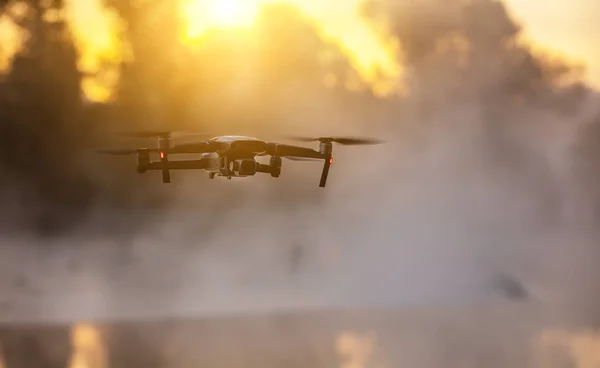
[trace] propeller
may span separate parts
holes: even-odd
[[[109,148],[106,148],[102,149],[94,149],[93,151],[98,153],[112,155],[130,155],[135,153],[150,152],[156,152],[160,151],[158,149],[144,148],[131,149],[125,148],[126,149],[118,148],[113,149]]]
[[[327,143],[334,142],[344,145],[367,145],[380,144],[385,142],[379,139],[371,138],[347,137],[288,137],[289,139],[298,141],[309,142],[318,141],[323,143]]]
[[[170,150],[167,151],[170,153],[177,153],[186,154],[203,153],[214,152],[218,147],[213,142],[209,141],[198,141],[200,142],[195,142],[179,144],[172,146]]]
[[[311,162],[317,161],[321,161],[321,159],[311,158],[303,157],[287,156],[283,156],[283,158],[294,161],[313,161]]]
[[[384,143],[384,141],[378,139],[372,138],[346,137],[288,137],[289,139],[306,142],[312,142],[316,141],[320,142],[319,153],[324,156],[324,162],[319,185],[321,187],[326,187],[327,180],[331,165],[333,163],[332,154],[332,144],[333,142],[345,145],[371,145]]]
[[[174,138],[181,137],[200,136],[204,137],[208,136],[208,133],[192,131],[190,130],[182,130],[178,131],[142,131],[134,132],[128,131],[116,133],[119,135],[138,138]]]
[[[139,138],[152,138],[165,137],[169,137],[171,136],[171,132],[165,131],[147,131],[143,132],[118,132],[117,135]]]
[[[212,152],[207,146],[209,146],[204,142],[198,142],[198,143],[182,145],[173,146],[171,149],[161,150],[157,148],[139,148],[135,149],[125,148],[104,148],[94,149],[91,151],[102,154],[121,156],[125,156],[133,154],[146,153],[156,153],[163,152],[167,154],[188,154],[201,153]]]

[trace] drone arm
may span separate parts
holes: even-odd
[[[203,141],[201,142],[187,143],[175,145],[169,149],[169,153],[174,154],[191,154],[206,153],[210,153],[215,152],[218,148],[213,142]]]
[[[267,154],[278,157],[311,158],[324,160],[324,164],[319,185],[321,187],[325,187],[330,167],[332,163],[331,147],[331,143],[325,143],[326,146],[320,152],[309,148],[297,146],[271,143],[268,146]]]
[[[199,160],[188,160],[172,161],[168,161],[166,169],[171,170],[187,170],[204,169],[208,168],[209,164],[208,160],[201,159]],[[147,167],[147,170],[161,170],[165,169],[162,162],[158,161],[156,162],[150,162]]]
[[[270,174],[274,174],[278,172],[276,171],[281,169],[278,168],[270,165],[263,164],[259,164],[257,168],[257,172],[262,173]]]
[[[289,145],[274,143],[269,143],[266,153],[272,156],[277,157],[291,157],[304,158],[325,159],[328,157],[318,151],[305,147]]]
[[[172,147],[167,145],[166,149],[160,150],[160,158],[163,182],[168,184],[170,181],[170,169],[186,169],[205,168],[206,164],[201,160],[195,162],[179,161],[169,162],[168,157],[169,154],[180,154],[201,153],[214,152],[215,148],[210,142],[204,141],[177,145]],[[161,140],[159,140],[160,145]]]

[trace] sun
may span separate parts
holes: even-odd
[[[214,0],[211,13],[211,17],[216,24],[226,26],[248,25],[255,17],[257,9],[257,6],[253,6],[251,2],[240,0]]]
[[[258,14],[261,4],[261,0],[185,0],[183,4],[183,15],[187,27],[186,34],[188,38],[194,38],[199,36],[205,31],[210,28],[219,28],[248,27],[252,25]]]

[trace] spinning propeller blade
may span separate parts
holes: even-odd
[[[168,153],[192,154],[197,153],[206,153],[213,152],[219,147],[215,147],[215,145],[208,141],[199,141],[201,142],[196,142],[180,144],[172,146]]]
[[[137,149],[122,149],[118,148],[114,149],[108,148],[106,149],[94,149],[93,151],[97,153],[112,155],[130,155],[135,153],[148,152],[158,152],[158,149],[141,148]]]
[[[319,187],[325,187],[330,169],[332,162],[333,164],[332,153],[332,144],[333,142],[345,145],[371,145],[384,143],[384,141],[374,138],[352,137],[288,137],[289,139],[306,142],[312,142],[316,141],[320,143],[319,150],[320,153],[325,156]]]
[[[175,138],[179,137],[200,136],[205,137],[209,135],[207,133],[199,132],[188,130],[183,130],[179,131],[150,131],[128,132],[120,132],[116,134],[130,137],[143,138]]]
[[[288,137],[289,139],[298,141],[309,142],[318,141],[323,143],[327,143],[334,142],[344,145],[367,145],[380,144],[385,142],[378,139],[370,138],[348,137]]]
[[[162,174],[162,180],[165,184],[171,182],[169,167],[169,154],[184,153],[202,153],[215,151],[209,141],[183,144],[178,146],[172,146],[172,138],[199,136],[207,137],[207,134],[188,130],[183,130],[179,131],[149,131],[127,132],[119,132],[117,135],[140,138],[158,138],[158,148],[152,149],[96,149],[95,151],[101,153],[115,155],[127,155],[135,153],[141,153],[158,152],[160,156],[160,166]],[[138,168],[140,159],[138,156]]]
[[[381,144],[385,142],[383,141],[378,139],[370,138],[363,138],[343,137],[335,137],[337,138],[332,138],[332,141],[343,145],[370,145]]]
[[[148,131],[146,132],[121,132],[117,133],[118,135],[131,137],[142,138],[151,138],[166,137],[170,137],[170,132]]]
[[[310,161],[312,162],[317,161],[321,161],[320,159],[303,157],[287,156],[283,156],[283,158],[294,161]]]

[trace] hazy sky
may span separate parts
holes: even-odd
[[[564,56],[586,67],[586,79],[600,90],[600,22],[600,0],[504,0],[511,11],[514,18],[524,25],[526,35],[538,45],[545,49]],[[385,65],[385,56],[378,53],[376,45],[370,39],[370,34],[362,29],[362,25],[356,21],[356,9],[361,0],[286,0],[298,5],[305,11],[316,17],[320,23],[338,31],[334,33],[341,42],[352,49],[361,49],[361,52],[354,52],[355,56],[362,56],[379,62],[380,67]],[[255,12],[243,11],[259,4],[278,0],[186,0],[193,5],[189,12],[197,26],[211,23],[205,17],[210,14],[213,18],[228,15],[234,23],[242,21],[244,16]],[[96,0],[79,0],[74,2],[81,12],[87,13],[99,23],[100,2]],[[203,11],[190,11],[197,7],[202,10],[203,3],[213,4],[217,2],[220,6],[211,12]],[[82,31],[90,30],[90,17],[79,17],[83,23]],[[99,42],[98,47],[111,41],[106,37],[99,39],[97,31],[93,36]],[[96,24],[98,28],[103,29],[103,24]],[[240,9],[241,4],[250,4]],[[361,63],[369,62],[362,59]],[[231,13],[232,8],[236,10]]]
[[[514,18],[524,25],[525,33],[535,44],[555,53],[566,56],[573,61],[582,64],[586,67],[586,80],[600,90],[600,17],[600,0],[503,0],[509,7]],[[305,10],[310,10],[314,13],[321,14],[323,19],[345,36],[342,41],[347,47],[363,50],[353,55],[365,57],[369,60],[355,60],[360,64],[378,60],[380,67],[386,64],[385,56],[378,52],[376,42],[372,42],[371,34],[358,26],[353,17],[355,9],[360,0],[331,0],[327,1],[287,0],[300,5]],[[110,24],[108,17],[99,15],[108,13],[102,11],[100,0],[77,0],[71,2],[78,16],[79,29],[87,40],[88,46],[94,49],[91,54],[102,52],[105,57],[114,57],[114,50],[111,46],[115,41],[108,31]],[[15,37],[5,25],[0,24],[0,44],[4,45],[4,50],[0,50],[0,69],[5,68],[1,55],[3,51],[10,54],[13,49]],[[92,66],[96,64],[96,58],[83,52],[81,65]],[[268,2],[273,0],[229,0],[228,4],[234,7],[238,3],[255,3]],[[320,8],[331,8],[338,19],[335,23],[346,24],[346,28],[331,22],[331,12]],[[213,0],[188,0],[193,3],[200,3]],[[205,19],[194,19],[199,24],[206,24]],[[225,0],[220,0],[219,4],[226,4]],[[207,12],[197,12],[197,14],[204,14]],[[348,29],[353,31],[349,34]]]
[[[600,86],[600,1],[596,0],[505,0],[517,18],[525,25],[526,33],[534,40],[546,48],[563,53],[576,60],[587,65],[587,77],[598,89]]]

